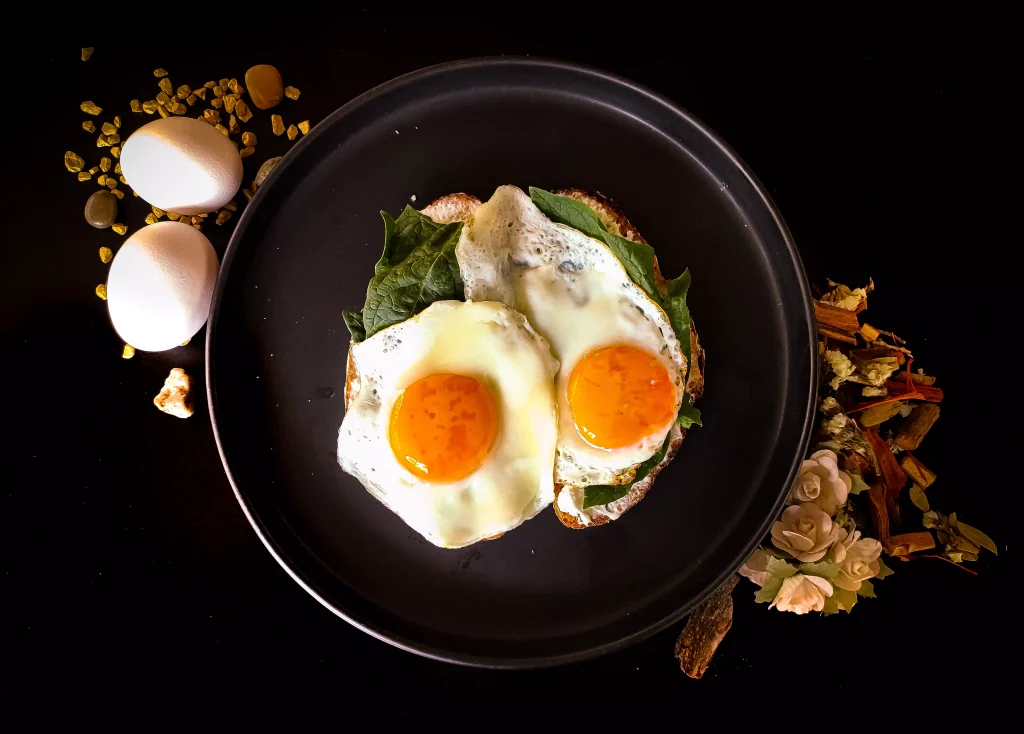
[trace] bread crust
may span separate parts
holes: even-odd
[[[592,208],[608,231],[635,242],[646,242],[622,211],[608,198],[597,192],[587,192],[580,189],[561,189],[554,193],[582,201]],[[462,193],[453,193],[437,199],[420,211],[440,223],[466,221],[481,203],[476,197]],[[635,483],[625,498],[624,513],[635,506],[649,491],[658,475],[676,456],[686,435],[686,429],[680,429],[680,435],[671,442],[664,458],[642,481]],[[702,397],[704,386],[705,354],[700,344],[695,324],[691,322],[690,343],[691,362],[687,382],[687,391],[694,401]],[[589,524],[584,525],[574,516],[560,510],[556,503],[564,485],[556,483],[554,488],[555,500],[552,506],[560,522],[567,527],[578,530],[601,526],[610,522],[611,518],[604,516],[593,517]],[[345,396],[346,411],[350,409],[358,389],[358,367],[355,362],[350,342],[346,373]],[[667,290],[667,281],[662,275],[656,256],[654,266],[656,285],[663,295]],[[492,540],[500,536],[483,540]]]

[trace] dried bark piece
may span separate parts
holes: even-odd
[[[889,555],[896,556],[905,556],[918,552],[935,548],[935,541],[931,533],[926,531],[907,533],[890,537]]]
[[[917,406],[903,424],[895,438],[895,444],[902,449],[910,451],[917,450],[921,444],[924,438],[938,419],[940,412],[939,406],[931,403],[925,403]]]
[[[910,453],[904,453],[900,461],[900,465],[908,476],[923,490],[931,486],[937,480],[937,475]]]
[[[882,480],[890,495],[897,496],[908,480],[887,443],[880,437],[875,429],[867,428],[863,432],[878,462]]]
[[[871,515],[876,537],[883,545],[888,549],[890,536],[889,529],[889,519],[885,501],[886,493],[883,486],[876,484],[869,485],[868,493],[870,504]]]
[[[855,336],[861,328],[856,312],[847,310],[815,301],[814,307],[817,326],[819,331],[828,330],[845,334],[848,339],[853,338],[852,343],[856,344]]]
[[[679,659],[681,668],[690,678],[702,678],[718,646],[732,625],[733,611],[732,593],[740,578],[737,574],[734,574],[692,612],[676,644],[674,655]]]

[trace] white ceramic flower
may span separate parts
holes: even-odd
[[[804,502],[785,509],[780,520],[774,523],[771,532],[773,544],[782,551],[802,562],[812,563],[820,560],[827,552],[839,535],[840,526],[833,523],[829,515],[814,503]]]
[[[767,570],[768,559],[770,558],[769,554],[758,548],[739,569],[737,573],[747,578],[760,587],[764,586],[770,575]]]
[[[876,576],[880,570],[879,556],[882,550],[881,543],[875,539],[863,538],[858,530],[849,533],[844,529],[840,529],[840,535],[828,554],[831,561],[838,564],[840,568],[833,580],[835,586],[850,591],[858,591],[863,582]]]
[[[827,579],[816,576],[811,576],[798,573],[783,580],[781,588],[770,606],[780,610],[803,614],[813,611],[820,611],[824,609],[825,598],[831,596],[833,592],[833,587]]]
[[[800,471],[792,489],[789,500],[790,503],[811,502],[830,515],[834,514],[837,508],[846,503],[852,484],[852,479],[849,474],[839,469],[837,455],[831,449],[818,450],[802,463]]]

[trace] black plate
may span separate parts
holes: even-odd
[[[493,58],[430,68],[392,81],[345,105],[303,138],[265,183],[238,223],[221,269],[210,317],[207,354],[209,400],[219,449],[239,501],[265,545],[289,573],[325,606],[364,631],[408,650],[447,661],[499,667],[538,666],[588,658],[630,644],[678,620],[739,565],[772,521],[802,455],[813,418],[813,321],[803,270],[782,219],[752,174],[720,140],[680,108],[619,78],[570,64]],[[598,529],[572,531],[561,527],[551,509],[498,540],[459,550],[442,550],[427,543],[341,471],[335,459],[348,343],[342,310],[360,307],[383,242],[382,208],[397,214],[414,194],[420,207],[442,194],[464,190],[486,200],[499,184],[597,190],[613,198],[655,248],[669,278],[691,267],[691,307],[708,355],[703,429],[693,430],[648,497],[621,520]]]

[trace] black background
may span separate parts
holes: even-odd
[[[1001,357],[1008,341],[1000,295],[1016,289],[1008,265],[1014,234],[1007,192],[997,182],[1009,125],[993,59],[940,43],[744,43],[711,34],[699,45],[670,30],[616,28],[612,39],[481,21],[373,19],[365,16],[338,22],[319,40],[283,48],[260,42],[231,42],[227,31],[208,46],[115,48],[84,38],[97,52],[86,64],[70,44],[38,49],[18,61],[46,86],[10,102],[2,184],[9,207],[4,216],[2,323],[6,427],[0,481],[0,529],[5,649],[21,674],[3,692],[16,701],[44,680],[72,681],[79,689],[189,675],[217,675],[223,682],[315,676],[325,683],[355,676],[376,689],[447,693],[521,686],[550,702],[645,685],[666,687],[684,699],[806,680],[857,691],[933,684],[956,690],[999,679],[982,661],[1014,653],[1019,636],[1008,629],[1009,535],[1019,484],[1010,434],[1000,432],[1000,415],[1015,409],[1015,368]],[[754,170],[783,212],[814,283],[828,276],[857,287],[873,276],[877,285],[866,320],[907,338],[917,360],[947,392],[941,418],[919,455],[941,478],[930,494],[933,505],[989,532],[1002,553],[973,565],[978,578],[936,559],[893,564],[896,575],[876,585],[879,596],[836,618],[782,614],[753,603],[753,585],[739,585],[734,624],[703,681],[687,680],[671,655],[678,628],[596,661],[538,672],[507,673],[460,668],[419,658],[372,639],[336,618],[298,587],[265,551],[234,499],[215,448],[203,391],[204,328],[185,348],[123,360],[103,303],[92,292],[108,271],[96,254],[101,245],[117,249],[122,237],[87,226],[80,212],[96,182],[79,183],[61,164],[64,150],[73,149],[94,166],[103,152],[81,128],[80,101],[91,98],[106,109],[96,124],[120,113],[129,132],[150,117],[130,113],[129,99],[152,99],[158,90],[151,69],[165,67],[175,85],[235,76],[257,63],[273,63],[304,96],[283,110],[287,122],[318,121],[352,97],[399,74],[446,60],[493,54],[529,54],[587,62],[646,85],[683,105],[723,137]],[[185,422],[157,412],[150,402],[170,367],[184,366],[198,381],[197,414]],[[286,152],[288,141],[270,135],[269,114],[256,112],[257,154],[246,162],[246,183],[265,158]],[[134,232],[147,208],[129,195],[121,218]],[[231,227],[204,229],[222,255]]]

